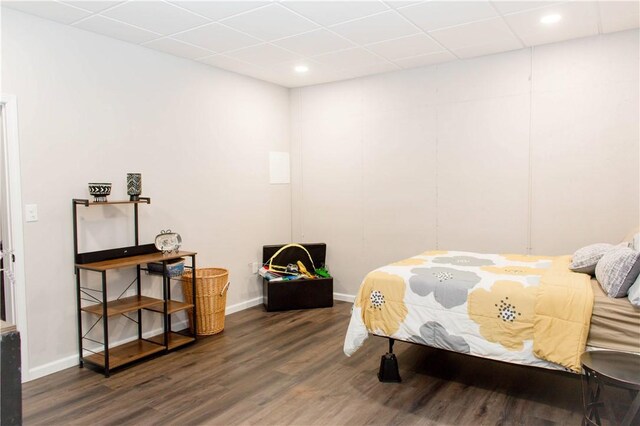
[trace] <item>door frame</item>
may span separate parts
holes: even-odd
[[[14,287],[14,301],[15,325],[20,333],[21,343],[22,381],[26,383],[30,378],[28,347],[26,291],[23,220],[20,165],[19,135],[18,122],[17,100],[16,95],[0,94],[0,104],[4,109],[5,127],[5,135],[3,139],[5,156],[4,160],[5,182],[7,194],[7,205],[2,213],[6,215],[9,231],[9,235],[5,237],[11,244],[15,260],[11,265],[15,280]],[[5,262],[5,268],[12,263]]]

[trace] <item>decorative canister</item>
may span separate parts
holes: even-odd
[[[110,195],[111,189],[111,183],[89,183],[88,186],[90,195],[94,196],[96,202],[107,202],[107,196]]]
[[[127,192],[130,197],[130,201],[134,201],[138,200],[142,190],[141,175],[140,173],[127,173]]]

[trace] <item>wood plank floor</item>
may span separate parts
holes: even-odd
[[[71,368],[24,385],[24,423],[48,425],[77,424],[154,424],[190,425],[203,424],[328,424],[332,425],[391,424],[510,425],[515,424],[580,424],[582,403],[579,376],[485,360],[400,342],[395,347],[403,380],[400,384],[380,383],[376,376],[381,356],[387,349],[387,340],[373,337],[350,359],[342,354],[342,345],[349,318],[350,304],[337,301],[333,308],[267,314],[261,306],[227,316],[225,331],[219,335],[200,339],[196,344],[170,354],[116,372],[108,379],[89,369]]]

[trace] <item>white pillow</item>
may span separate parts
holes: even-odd
[[[636,233],[633,238],[629,243],[629,248],[632,248],[633,250],[640,251],[640,233]]]

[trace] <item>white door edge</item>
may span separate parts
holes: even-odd
[[[15,325],[20,333],[21,341],[22,382],[30,381],[29,367],[27,321],[26,287],[25,270],[23,219],[21,188],[19,138],[16,96],[0,94],[0,104],[4,106],[5,120],[5,167],[7,179],[7,196],[8,204],[5,212],[9,226],[9,239],[15,260],[12,265],[8,258],[6,264],[11,264],[15,280]]]

